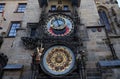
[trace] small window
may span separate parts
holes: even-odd
[[[54,5],[52,5],[51,8],[52,11],[56,10],[56,6]]]
[[[12,21],[11,26],[8,36],[12,37],[16,36],[16,29],[20,28],[20,24],[21,26],[20,22],[13,22]]]
[[[69,10],[69,7],[66,5],[64,5],[64,9],[65,11]]]
[[[107,16],[107,13],[103,10],[98,10],[99,16],[100,16],[100,20],[101,24],[105,25],[106,28],[109,33],[111,30],[111,28],[109,20]]]
[[[36,33],[36,28],[31,28],[31,32],[30,36],[34,37]]]
[[[26,3],[19,3],[18,7],[16,12],[24,12],[26,8]]]
[[[0,12],[3,12],[5,5],[5,3],[0,3]]]

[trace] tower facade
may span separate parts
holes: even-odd
[[[100,63],[106,61],[115,62],[119,60],[120,55],[119,50],[120,42],[119,44],[120,36],[120,22],[119,24],[120,18],[120,11],[116,0],[48,0],[31,0],[25,1],[27,0],[9,1],[4,1],[0,0],[1,19],[1,24],[2,29],[0,30],[1,34],[1,43],[1,47],[0,51],[4,53],[8,56],[9,60],[8,59],[8,64],[20,64],[24,65],[24,68],[22,77],[28,76],[33,78],[41,79],[49,77],[54,79],[55,78],[64,78],[64,79],[68,78],[73,79],[71,78],[80,79],[88,79],[94,77],[100,79],[107,79],[112,78],[110,79],[115,79],[119,78],[120,73],[118,69],[113,69],[110,64],[111,69],[106,69],[106,73],[103,73],[103,65]],[[2,78],[9,78],[11,75],[6,75]],[[110,70],[112,75],[108,76],[107,75]],[[94,73],[93,77],[88,73]],[[18,79],[13,76],[12,78]],[[16,5],[11,5],[14,3]],[[116,65],[119,66],[120,64]],[[100,71],[97,70],[100,69]],[[31,72],[32,70],[32,76]]]

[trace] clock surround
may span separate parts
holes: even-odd
[[[67,16],[68,15],[59,14],[55,14],[50,16],[49,16],[46,21],[45,25],[45,29],[47,32],[46,33],[52,36],[65,36],[69,35],[73,32],[74,28],[74,23],[71,17]]]

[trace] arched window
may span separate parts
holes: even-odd
[[[105,25],[105,26],[108,32],[109,31],[110,33],[111,29],[110,25],[106,12],[105,11],[100,9],[98,12],[100,17],[100,22]]]

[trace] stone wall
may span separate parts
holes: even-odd
[[[28,1],[25,13],[24,14],[23,22],[22,27],[25,27],[26,29],[27,23],[34,23],[35,21],[35,23],[39,22],[41,11],[41,9],[39,5],[38,0],[28,0]]]
[[[30,70],[31,59],[31,55],[34,51],[35,50],[30,50],[26,49],[21,40],[21,37],[26,36],[27,36],[27,23],[38,23],[40,18],[41,10],[40,6],[39,5],[38,0],[32,0],[24,1],[26,0],[18,1],[20,0],[16,1],[12,0],[10,1],[0,1],[0,3],[6,3],[5,10],[5,15],[6,21],[2,21],[4,22],[0,25],[4,28],[0,31],[0,32],[4,32],[7,34],[9,30],[10,26],[10,22],[13,21],[22,21],[22,28],[24,28],[24,30],[18,30],[17,32],[17,36],[14,38],[4,38],[4,41],[0,50],[0,52],[1,52],[5,53],[8,57],[9,59],[8,64],[23,64],[24,66],[25,71]],[[98,61],[106,58],[106,56],[111,55],[111,52],[108,46],[105,44],[104,39],[106,39],[105,29],[104,31],[103,27],[101,32],[99,32],[97,28],[86,28],[88,27],[92,27],[97,26],[98,28],[99,22],[99,18],[98,11],[97,7],[100,5],[103,5],[107,7],[109,9],[113,6],[115,7],[115,11],[116,11],[118,15],[117,14],[118,18],[120,16],[120,12],[117,10],[119,10],[118,5],[115,5],[103,4],[104,2],[105,1],[100,1],[103,2],[99,4],[99,5],[94,2],[94,0],[81,0],[81,4],[78,10],[82,25],[80,25],[79,31],[80,31],[78,35],[82,38],[85,47],[88,54],[88,60],[94,62],[94,61]],[[120,45],[120,38],[111,38],[111,40],[113,44],[118,57],[120,57],[119,49]],[[27,1],[27,7],[25,13],[14,13],[17,8],[18,3],[26,3]],[[120,31],[119,33],[120,28],[114,24],[115,29],[119,36]],[[55,3],[51,3],[47,8],[48,11],[50,9],[50,5],[52,5]],[[96,29],[96,30],[94,33],[93,30]],[[2,18],[0,16],[0,18],[1,20]],[[113,16],[112,20],[114,18]],[[68,4],[67,2],[66,4]],[[1,16],[1,13],[0,15]]]
[[[3,17],[2,19],[1,15],[2,17],[2,13],[0,13],[0,20],[2,20],[0,28],[1,27],[4,29],[0,30],[0,34],[2,32],[5,32],[6,36],[9,31],[10,27],[11,20],[12,21],[22,21],[24,13],[18,13],[16,12],[18,5],[18,3],[27,3],[27,1],[26,0],[22,1],[18,0],[19,1],[14,1],[9,0],[5,1],[0,1],[0,3],[5,3],[4,14],[4,18],[5,16],[6,21],[3,21]]]
[[[85,26],[94,26],[98,25],[98,20],[99,18],[96,6],[94,0],[81,0],[81,4],[79,10],[81,14],[80,13],[81,21],[81,22],[85,24]]]

